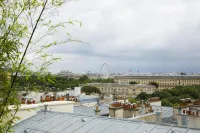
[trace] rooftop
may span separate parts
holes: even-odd
[[[154,111],[154,113],[157,111],[162,111],[162,118],[163,116],[162,122],[164,123],[168,123],[173,124],[173,107],[159,106],[157,106],[153,105],[152,107]]]
[[[83,114],[88,115],[95,116],[95,112],[94,109],[95,111],[95,106],[91,107],[88,107],[80,105],[81,106],[74,106],[74,113],[77,114]],[[104,104],[100,104],[99,107],[101,111],[100,110],[100,115],[104,115],[109,114],[109,110],[108,107],[109,105]]]
[[[15,125],[14,124],[13,130],[14,128],[14,133],[25,133],[23,132],[30,133],[63,133],[96,133],[199,133],[200,131],[200,130],[194,129],[185,128],[177,127],[172,125],[164,124],[160,124],[150,123],[139,121],[124,119],[120,119],[105,117],[99,117],[74,114],[68,113],[46,112],[39,112],[34,116],[29,118]]]
[[[155,111],[162,111],[163,115],[163,118],[167,118],[172,116],[173,114],[173,107],[159,106],[157,106],[153,105],[152,107],[155,113]]]

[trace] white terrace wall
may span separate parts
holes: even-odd
[[[55,101],[51,102],[46,102],[38,104],[24,105],[23,103],[16,114],[17,117],[20,117],[20,120],[16,120],[15,123],[17,123],[33,116],[37,114],[38,111],[45,110],[45,105],[47,105],[47,111],[64,112],[74,113],[73,112],[74,102],[70,101]],[[12,110],[11,113],[13,114],[15,113],[15,109],[14,111],[13,106],[8,107]]]

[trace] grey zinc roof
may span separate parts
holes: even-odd
[[[69,113],[47,112],[46,113],[42,112],[38,112],[35,116],[29,118],[13,126],[14,132],[15,133],[24,133],[26,129],[27,133],[147,133],[160,133],[172,133],[173,130],[174,132],[175,133],[199,133],[200,131],[200,130],[191,129],[185,128],[175,127],[171,125],[156,124],[152,123],[147,123],[140,121],[136,121],[124,119],[118,119],[106,117],[99,117],[74,114]]]
[[[81,106],[74,106],[74,113],[77,114],[84,114],[94,116],[95,115],[95,111],[93,110],[95,110],[95,106],[93,107],[88,107],[80,105]],[[101,111],[100,110],[100,115],[104,115],[109,113],[109,111],[108,106],[107,106],[103,104],[102,103],[99,107]]]
[[[155,113],[155,111],[162,111],[163,118],[167,118],[172,116],[173,114],[173,107],[159,106],[157,106],[153,105],[152,107]]]
[[[85,95],[81,95],[80,94],[79,99],[81,103],[82,104],[94,102],[98,102],[99,100],[100,99],[96,96],[89,96]]]
[[[162,118],[163,116],[162,122],[165,123],[175,124],[173,121],[173,108],[172,107],[160,106],[152,106],[152,107],[155,113],[157,111],[162,111]]]

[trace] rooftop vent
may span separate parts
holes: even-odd
[[[172,133],[176,133],[173,129],[171,132]]]
[[[82,118],[81,122],[82,120],[82,122],[86,122],[86,119]]]

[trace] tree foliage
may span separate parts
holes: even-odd
[[[172,96],[170,93],[163,91],[156,91],[152,93],[151,96],[154,97],[159,97],[160,99],[164,99]]]
[[[180,102],[180,99],[190,98],[192,99],[196,99],[200,98],[200,86],[177,86],[177,87],[170,89],[166,89],[162,91],[165,92],[172,94],[171,95],[171,97],[168,97],[164,98],[164,102],[162,99],[162,105],[164,106],[168,106],[168,105],[172,106],[176,106],[176,105],[180,104],[181,100]],[[165,101],[167,100],[168,102]]]
[[[80,84],[95,83],[110,83],[110,81],[114,81],[114,79],[90,79],[85,75],[84,75],[78,79],[70,78],[66,77],[54,76],[53,80],[52,78],[53,83],[49,82],[50,83],[42,82],[44,81],[38,79],[37,76],[32,75],[32,76],[29,77],[27,81],[26,78],[27,77],[22,76],[18,77],[16,81],[17,90],[23,90],[28,89],[28,91],[31,91],[33,89],[29,89],[29,87],[30,85],[36,87],[40,90],[44,90],[44,88],[48,88],[53,91],[58,91],[67,90],[69,88],[73,88],[79,86]]]
[[[139,100],[146,100],[151,96],[145,92],[140,92],[142,93],[138,94],[136,98]]]
[[[15,120],[20,119],[15,116],[20,106],[20,102],[16,98],[16,90],[18,86],[16,82],[20,74],[24,78],[22,84],[27,85],[25,86],[31,90],[35,90],[38,86],[34,85],[34,81],[30,81],[29,78],[30,76],[35,74],[37,79],[41,81],[41,84],[45,83],[46,84],[54,84],[53,76],[48,73],[48,67],[54,62],[59,59],[48,53],[47,52],[48,49],[56,45],[64,44],[71,41],[82,42],[72,38],[68,32],[64,40],[59,40],[47,39],[56,34],[57,29],[62,28],[69,24],[72,25],[76,22],[82,25],[77,21],[70,20],[65,22],[53,22],[52,20],[53,16],[57,13],[57,9],[62,6],[65,2],[62,0],[1,0],[0,3],[0,82],[1,95],[0,108],[0,126],[1,132],[11,132],[11,127]],[[12,104],[14,105],[12,113],[8,106]],[[34,61],[41,62],[36,65],[33,63]],[[7,77],[11,74],[11,79]]]
[[[83,86],[81,89],[81,91],[87,93],[85,94],[98,93],[100,94],[101,92],[97,87],[93,86]]]
[[[128,101],[131,103],[137,103],[137,99],[133,98],[129,98]]]
[[[149,85],[152,85],[156,87],[157,89],[159,87],[157,82],[149,82]]]
[[[157,91],[153,92],[150,96],[144,92],[142,92],[137,96],[137,100],[145,100],[149,97],[159,97],[161,100],[162,107],[163,106],[175,106],[179,105],[181,101],[180,99],[190,98],[193,99],[199,99],[200,97],[200,86],[177,86],[177,87],[170,89],[165,89],[161,91]]]
[[[170,100],[164,99],[161,101],[161,105],[164,106],[172,106],[174,105],[170,102],[168,101]]]
[[[198,99],[200,96],[200,86],[177,86],[177,87],[170,89],[164,90],[164,91],[169,93],[173,96],[175,96],[180,97],[181,95],[183,95],[181,96],[186,95],[194,99]]]
[[[87,82],[89,79],[87,75],[83,75],[83,76],[79,78],[79,82]]]
[[[139,84],[135,81],[130,81],[129,84],[134,85],[135,84]]]

